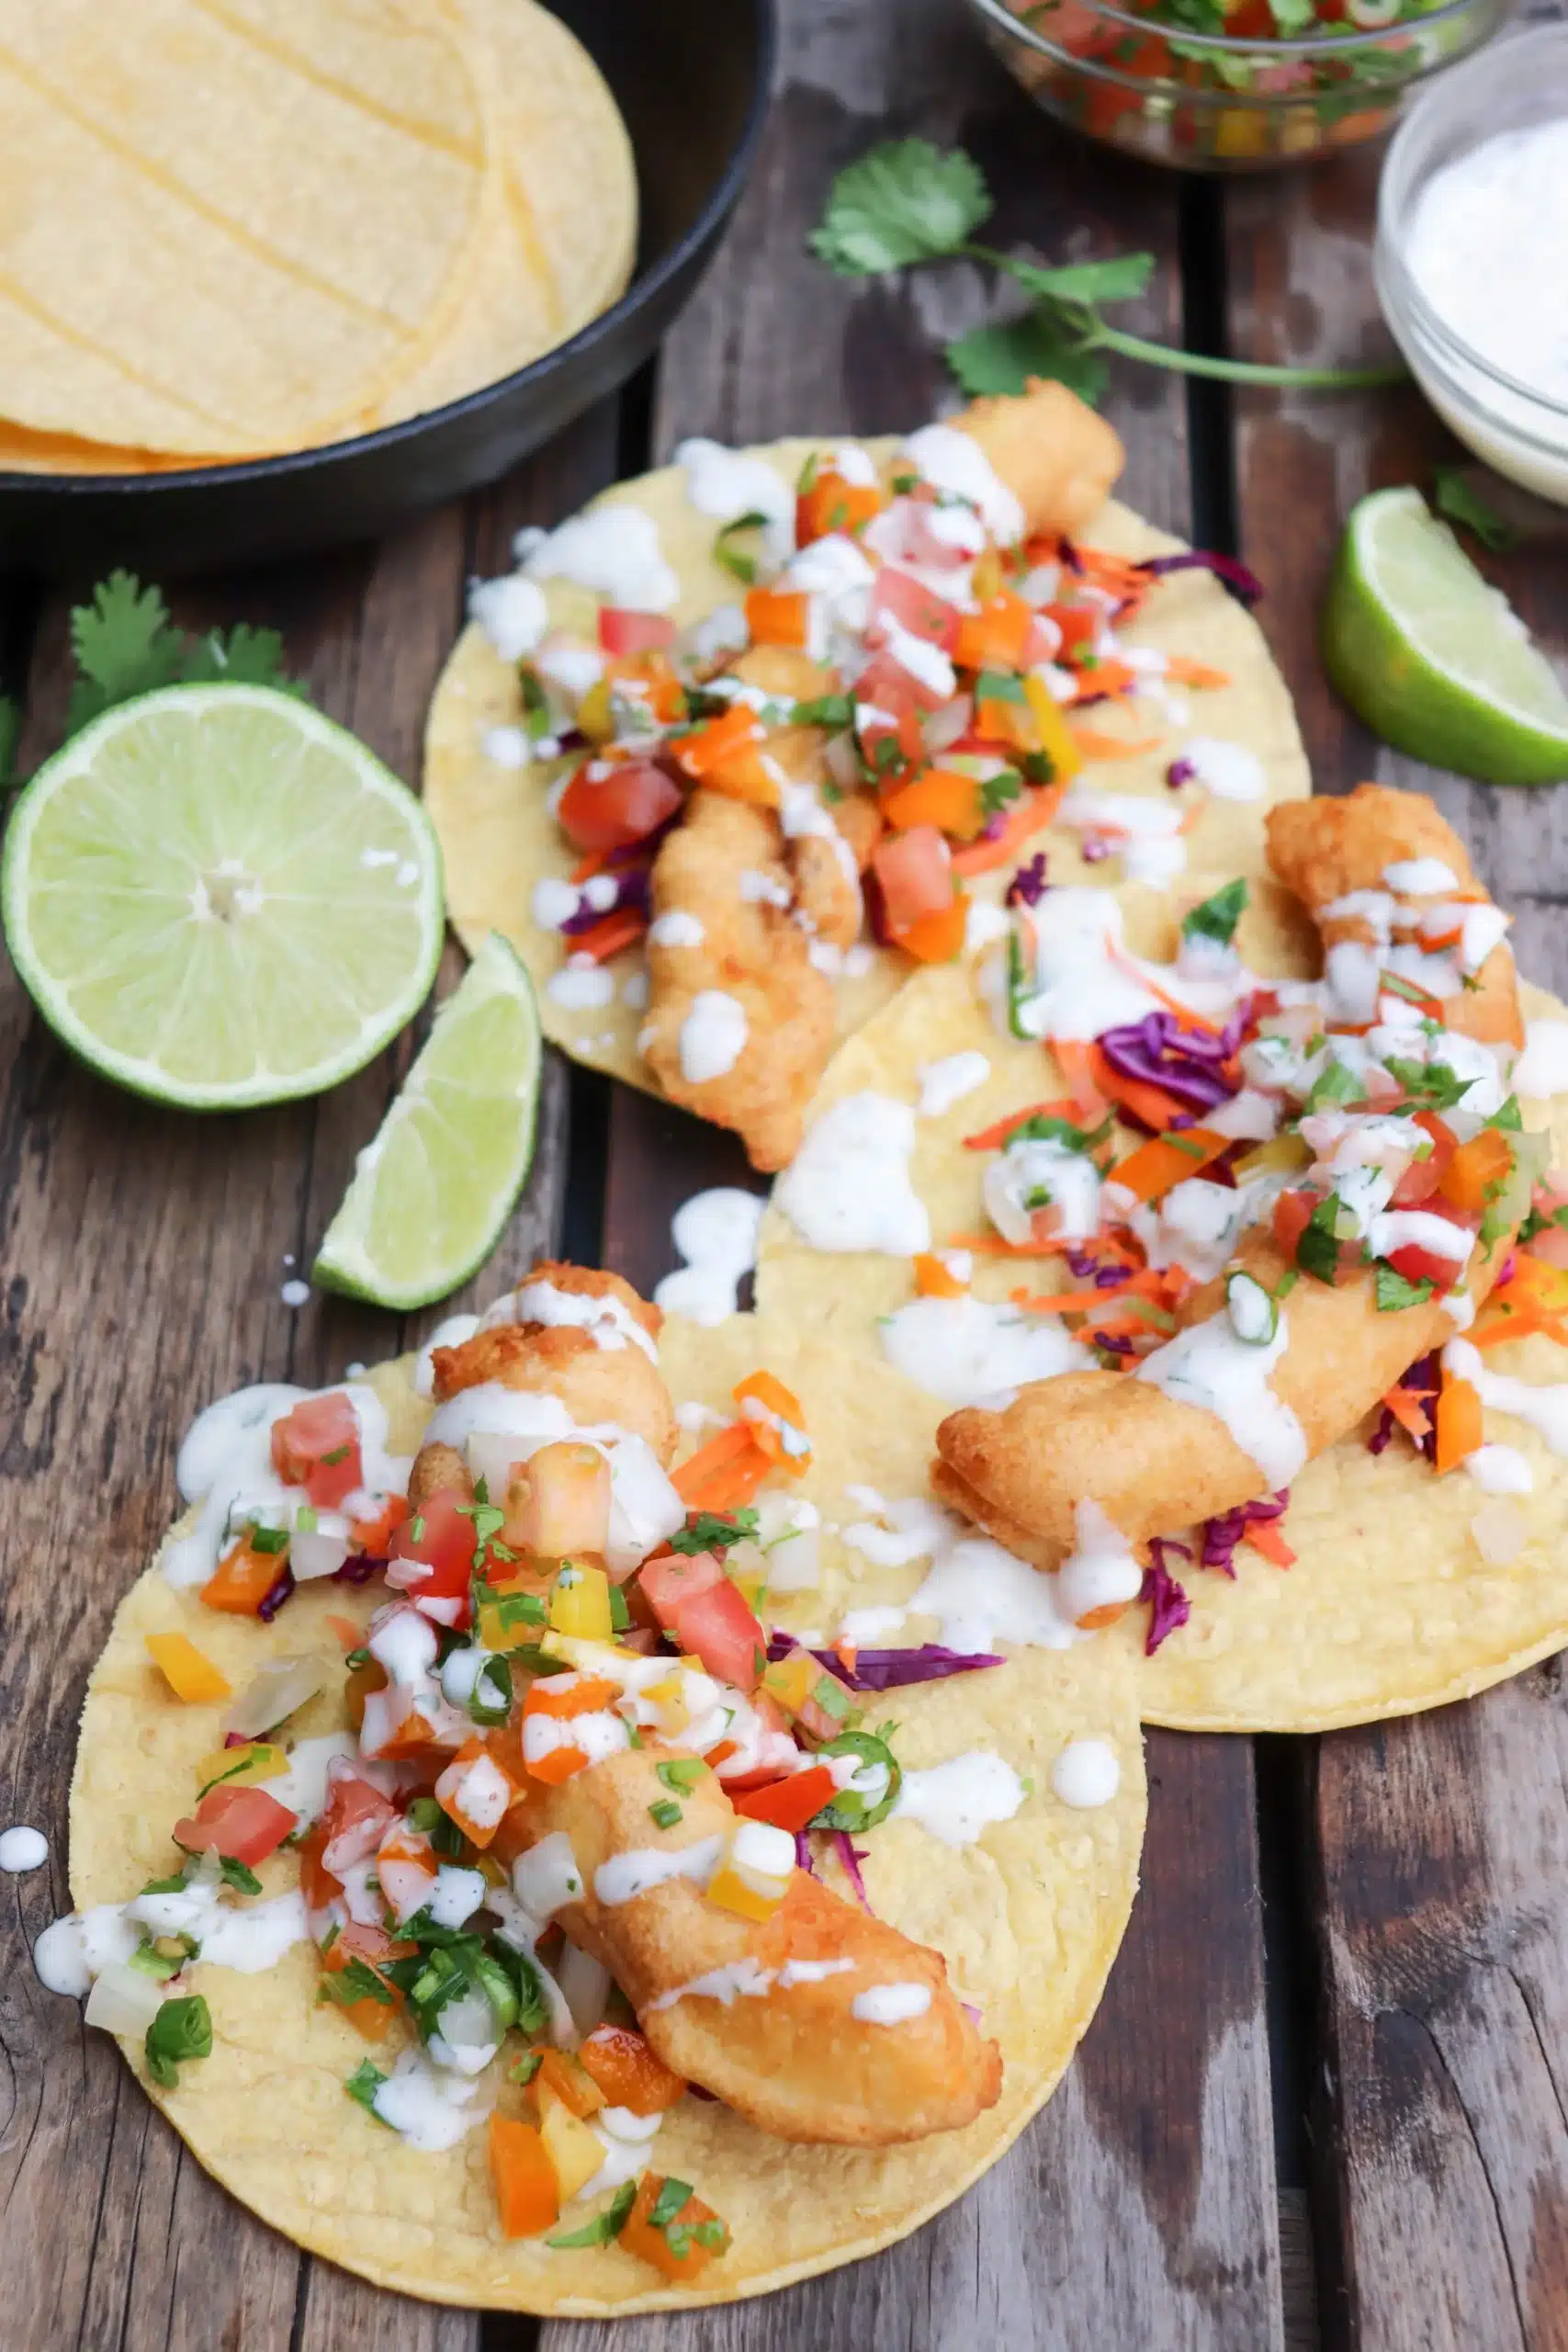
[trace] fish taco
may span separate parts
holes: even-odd
[[[1560,1536],[1568,1481],[1568,1032],[1561,1005],[1517,978],[1506,930],[1451,830],[1424,797],[1365,786],[1349,797],[1277,807],[1267,819],[1270,877],[1193,880],[1185,895],[1089,891],[1023,873],[1010,889],[1010,930],[975,971],[925,974],[837,1057],[761,1228],[760,1307],[852,1354],[882,1357],[908,1381],[907,1412],[932,1434],[935,1496],[1041,1577],[1058,1623],[1121,1644],[1140,1659],[1145,1719],[1189,1729],[1309,1730],[1414,1711],[1478,1690],[1568,1642]]]
[[[1288,695],[1252,619],[1219,575],[1248,593],[1238,566],[1196,555],[1108,498],[1123,454],[1112,429],[1060,385],[1042,384],[896,440],[793,439],[742,452],[689,441],[668,468],[615,488],[554,532],[522,534],[515,573],[475,586],[470,622],[438,684],[427,727],[424,794],[444,850],[450,913],[470,952],[491,928],[506,933],[536,977],[547,1032],[571,1054],[739,1132],[755,1167],[775,1170],[794,1156],[808,1099],[832,1051],[923,965],[950,962],[987,933],[1005,880],[1043,845],[1066,869],[1171,876],[1186,865],[1257,865],[1256,808],[1305,793],[1309,781]]]
[[[546,1264],[489,1312],[447,1325],[426,1351],[323,1393],[253,1387],[203,1413],[179,1455],[187,1513],[122,1603],[88,1688],[71,1802],[72,1913],[39,1939],[39,1972],[109,2031],[199,2160],[263,2219],[379,2284],[449,2302],[583,2316],[728,2300],[808,2275],[889,2244],[960,2194],[1003,2151],[1052,2089],[1094,2009],[1134,1895],[1145,1800],[1132,1670],[1123,1656],[821,1646],[805,1620],[858,1562],[841,1531],[856,1474],[886,1439],[901,1476],[921,1476],[928,1445],[858,1367],[847,1396],[834,1358],[744,1317],[714,1330],[671,1326],[616,1277]]]

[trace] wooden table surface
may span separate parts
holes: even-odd
[[[1142,1896],[1103,2005],[1056,2097],[1005,2162],[951,2211],[887,2255],[754,2304],[607,2328],[446,2312],[376,2292],[273,2235],[213,2186],[141,2094],[111,2044],[34,1981],[27,1947],[68,1900],[63,1815],[80,1697],[113,1609],[173,1513],[175,1449],[197,1408],[243,1381],[325,1381],[414,1341],[426,1328],[318,1295],[295,1315],[279,1300],[287,1258],[308,1259],[414,1048],[412,1037],[323,1101],[224,1120],[164,1114],[108,1089],[67,1060],[7,970],[0,983],[0,1347],[8,1402],[0,1436],[0,1814],[50,1833],[50,1867],[6,1883],[0,1992],[0,2343],[10,2352],[671,2352],[805,2346],[855,2352],[1268,2352],[1322,2345],[1374,2352],[1540,2352],[1568,2345],[1568,1713],[1555,1661],[1465,1706],[1315,1741],[1150,1736],[1151,1803]],[[1187,184],[1075,143],[1038,117],[976,41],[955,0],[784,0],[779,90],[760,160],[728,243],[656,372],[491,492],[425,517],[378,547],[181,590],[181,618],[276,621],[316,698],[414,783],[429,690],[460,622],[467,577],[506,568],[515,528],[551,520],[692,432],[743,442],[793,432],[911,428],[950,397],[938,344],[995,311],[995,289],[968,264],[855,287],[829,278],[803,250],[832,173],[880,136],[918,132],[974,150],[999,198],[995,240],[1062,260],[1148,247],[1160,268],[1131,326],[1240,356],[1349,362],[1383,354],[1369,272],[1375,155],[1292,178]],[[1295,694],[1319,791],[1373,775],[1433,790],[1511,910],[1527,972],[1568,992],[1568,795],[1493,792],[1430,775],[1377,748],[1325,690],[1314,652],[1314,616],[1342,515],[1370,483],[1425,480],[1444,436],[1414,394],[1246,396],[1122,368],[1107,403],[1129,449],[1123,494],[1159,525],[1243,554],[1267,585],[1260,617]],[[669,1214],[701,1185],[748,1179],[728,1139],[552,1057],[529,1193],[475,1293],[486,1299],[548,1248],[650,1283],[670,1267]],[[32,696],[26,757],[54,740],[64,684],[65,602],[12,590],[0,609],[0,648]],[[1546,641],[1568,644],[1563,557],[1534,548],[1499,569]]]

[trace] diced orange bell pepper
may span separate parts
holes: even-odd
[[[584,2040],[576,2055],[603,2094],[605,2103],[644,2116],[663,2111],[676,2104],[687,2088],[683,2079],[662,2064],[640,2032],[616,2025],[601,2024]]]
[[[773,809],[780,806],[781,795],[777,776],[772,772],[760,746],[745,745],[716,763],[701,780],[706,788],[748,805]]]
[[[476,1736],[466,1741],[435,1781],[434,1793],[438,1804],[471,1844],[481,1849],[488,1847],[518,1792],[506,1770],[489,1749],[483,1739]]]
[[[1445,1371],[1438,1397],[1435,1415],[1436,1441],[1435,1467],[1439,1475],[1456,1467],[1462,1460],[1478,1450],[1484,1439],[1481,1394],[1472,1382]]]
[[[953,960],[964,947],[966,930],[968,900],[962,893],[956,894],[949,906],[919,919],[907,929],[893,935],[897,945],[914,959],[923,963],[941,963]]]
[[[397,1530],[411,1514],[406,1497],[394,1495],[386,1498],[382,1510],[375,1519],[351,1521],[351,1537],[361,1552],[374,1558],[378,1558],[386,1553]],[[572,953],[580,951],[582,941],[579,938],[572,941]]]
[[[584,2067],[578,2054],[549,2046],[536,2052],[539,2061],[530,2086],[536,2090],[546,2089],[553,2093],[577,2118],[585,2119],[606,2105],[605,2094],[594,2075]]]
[[[745,618],[753,644],[806,649],[809,628],[809,597],[806,592],[751,588],[745,600]]]
[[[882,812],[890,825],[900,831],[929,824],[964,842],[974,840],[986,821],[979,780],[959,771],[931,767],[909,783],[902,784],[882,801]]]
[[[953,656],[957,665],[974,670],[1016,670],[1021,667],[1025,647],[1033,621],[1032,608],[1014,593],[1004,589],[975,613],[964,615]]]
[[[1437,1184],[1438,1193],[1460,1210],[1478,1214],[1486,1208],[1489,1192],[1506,1182],[1513,1169],[1513,1152],[1506,1136],[1496,1128],[1484,1128],[1457,1148]]]
[[[206,1605],[224,1612],[254,1616],[279,1577],[286,1563],[286,1551],[261,1552],[253,1548],[248,1534],[220,1562],[211,1578],[201,1588],[200,1598]]]
[[[586,956],[597,964],[607,962],[640,939],[649,928],[649,918],[638,908],[627,907],[615,910],[583,931],[570,936],[568,944],[571,956]]]
[[[525,1717],[546,1716],[567,1719],[603,1709],[612,1703],[617,1694],[617,1685],[606,1677],[550,1676],[542,1676],[531,1684],[525,1702]]]
[[[912,1261],[917,1295],[923,1297],[954,1298],[964,1295],[966,1286],[949,1270],[941,1258],[931,1253],[918,1253]]]
[[[299,1844],[299,1884],[302,1896],[308,1910],[321,1910],[343,1892],[342,1882],[325,1869],[321,1858],[327,1840],[325,1826],[318,1822],[309,1829]]]
[[[671,747],[678,763],[687,775],[697,780],[705,780],[736,752],[757,743],[764,733],[755,711],[745,702],[737,702],[725,713],[675,741]]]
[[[204,1703],[223,1700],[232,1695],[232,1687],[226,1678],[184,1634],[173,1632],[148,1635],[145,1640],[149,1653],[176,1697],[186,1703]]]
[[[620,2236],[619,2244],[675,2280],[688,2282],[696,2279],[715,2257],[728,2248],[730,2233],[712,2210],[694,2195],[688,2195],[673,2217],[660,2227],[651,2221],[666,2186],[665,2177],[649,2171],[642,2177],[635,2201]],[[713,2224],[709,2232],[719,2243],[705,2245],[695,2234],[697,2228]],[[671,2245],[670,2232],[676,2233],[676,2245]]]
[[[513,2238],[531,2237],[552,2226],[560,2216],[558,2182],[537,2127],[495,2111],[489,2121],[489,2153],[497,2201],[499,2225],[504,2237]]]
[[[1137,1203],[1153,1203],[1228,1149],[1232,1139],[1197,1126],[1179,1132],[1156,1136],[1141,1145],[1110,1171],[1112,1181],[1132,1193]]]
[[[885,501],[880,486],[851,483],[829,467],[818,472],[809,489],[799,493],[796,502],[796,543],[801,548],[824,537],[836,533],[855,535],[881,510]]]
[[[403,2006],[403,1995],[357,1946],[353,1927],[342,1930],[320,1958],[323,1975],[332,1978],[347,1971],[355,1962],[370,1972],[385,1998],[367,1993],[355,2000],[333,2004],[341,2016],[367,2041],[382,2041]]]

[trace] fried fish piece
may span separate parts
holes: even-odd
[[[1227,1325],[1224,1274],[1201,1288],[1179,1314],[1179,1334],[1132,1374],[1080,1371],[1026,1385],[1004,1411],[963,1408],[940,1424],[931,1481],[936,1495],[1040,1568],[1054,1568],[1074,1548],[1077,1502],[1092,1498],[1132,1544],[1208,1519],[1288,1483],[1300,1465],[1353,1429],[1412,1363],[1453,1335],[1455,1321],[1440,1300],[1380,1312],[1371,1270],[1338,1286],[1297,1280],[1279,1315],[1289,1341],[1238,1416],[1255,1441],[1250,1452],[1221,1414],[1156,1384],[1170,1374],[1201,1396],[1203,1331]],[[1325,913],[1353,891],[1383,891],[1386,866],[1423,856],[1437,859],[1485,904],[1461,842],[1428,800],[1367,785],[1345,799],[1309,799],[1269,812],[1269,854],[1280,877],[1303,896],[1328,941],[1355,933],[1355,917]],[[1475,975],[1480,985],[1444,1001],[1450,1028],[1486,1044],[1522,1036],[1512,954],[1499,944]],[[1233,1262],[1273,1295],[1291,1265],[1264,1227],[1245,1236]],[[1471,1253],[1467,1286],[1477,1306],[1486,1297],[1514,1241],[1512,1228]]]
[[[645,1057],[670,1100],[739,1134],[753,1166],[767,1172],[785,1166],[800,1146],[805,1110],[832,1048],[836,1020],[832,981],[810,958],[811,936],[795,919],[795,876],[785,861],[779,820],[771,812],[701,788],[690,797],[684,820],[662,843],[652,871],[653,923],[649,943],[650,1009],[638,1042]],[[702,1025],[717,1012],[737,1049],[726,1069],[711,1071],[703,1053]],[[687,919],[660,936],[660,920],[678,916]]]
[[[1028,535],[1079,533],[1100,510],[1122,469],[1126,452],[1113,427],[1061,382],[1029,379],[1024,395],[981,398],[948,421],[980,444],[998,479],[1014,493],[1023,509]]]
[[[662,2063],[781,2140],[870,2147],[895,2143],[964,2126],[998,2099],[1002,2076],[998,2045],[982,2037],[948,1984],[944,1961],[796,1869],[784,1902],[766,1922],[749,1922],[710,1902],[691,1877],[671,1876],[623,1901],[604,1899],[622,1891],[601,1874],[615,1859],[701,1848],[711,1861],[738,1819],[716,1775],[700,1764],[676,1827],[657,1830],[649,1809],[669,1796],[657,1767],[690,1752],[645,1745],[585,1768],[531,1801],[529,1819],[542,1836],[562,1831],[570,1838],[584,1894],[555,1914],[570,1941],[602,1962],[632,2003],[642,2030]],[[895,1987],[914,2013],[889,2024],[855,2015],[855,2003],[874,1987]]]

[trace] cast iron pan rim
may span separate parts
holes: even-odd
[[[151,473],[59,475],[0,471],[0,492],[17,491],[71,498],[117,492],[127,497],[155,498],[161,491],[283,480],[347,457],[392,450],[440,424],[477,415],[536,379],[542,380],[573,356],[590,354],[683,269],[721,225],[739,196],[768,115],[777,46],[776,0],[749,0],[758,40],[753,90],[740,135],[721,176],[686,233],[647,272],[635,277],[618,300],[572,336],[513,374],[433,411],[419,413],[371,434],[263,458]]]

